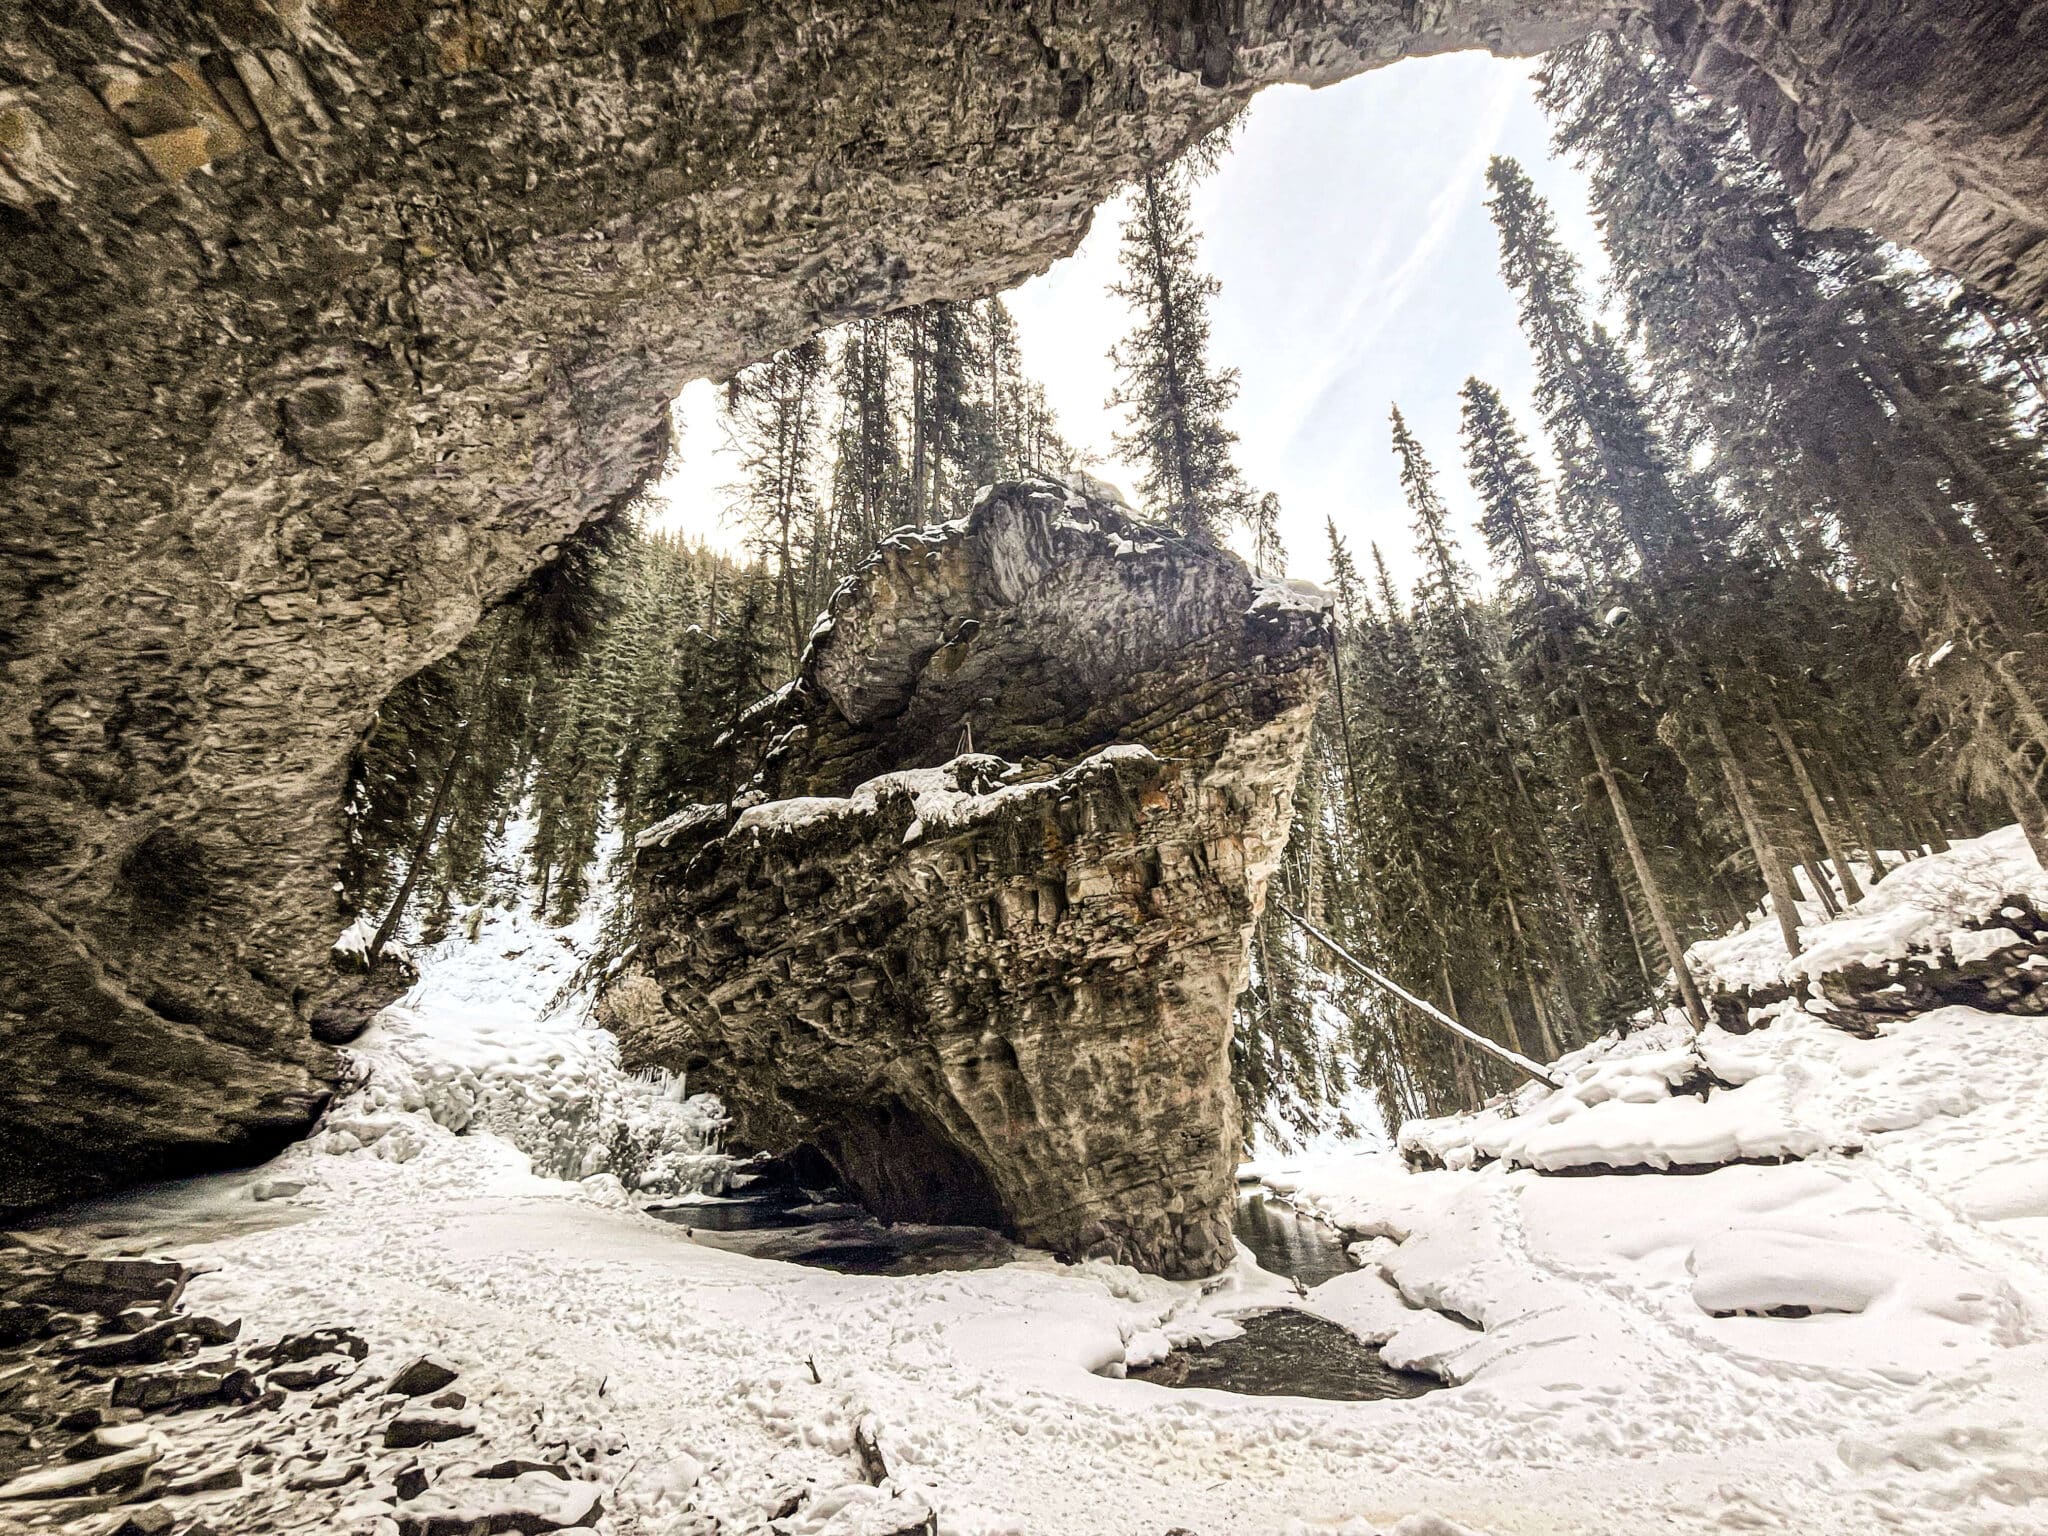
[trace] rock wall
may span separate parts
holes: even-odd
[[[484,0],[457,7],[412,0],[109,0],[91,5],[0,3],[0,655],[0,1049],[0,1206],[44,1200],[290,1134],[329,1087],[335,1062],[307,1028],[340,984],[326,964],[343,763],[383,695],[450,648],[573,530],[633,494],[663,459],[667,400],[689,378],[721,375],[837,320],[1010,285],[1076,247],[1102,198],[1277,80],[1320,85],[1408,54],[1473,46],[1532,53],[1618,13],[1614,0],[1355,0],[1243,6],[1208,0],[846,0],[791,7],[736,0]],[[2039,17],[2007,0],[1891,7],[1658,0],[1654,18],[1712,88],[1740,93],[1823,217],[1860,217],[2038,308],[2041,190]]]
[[[344,762],[379,701],[400,679],[446,652],[570,532],[636,491],[664,456],[667,401],[687,379],[724,374],[839,319],[1011,285],[1074,248],[1113,187],[1219,121],[1264,79],[1327,80],[1420,47],[1545,45],[1563,26],[1506,4],[1457,6],[1417,27],[1386,6],[1345,7],[1228,35],[1213,8],[1130,2],[763,5],[721,0],[491,1],[454,8],[387,0],[0,3],[0,499],[8,507],[0,595],[0,1021],[0,1207],[154,1173],[303,1125],[336,1069],[307,1026],[340,983],[327,965]]]
[[[1647,9],[1659,34],[1702,90],[1740,105],[1754,137],[1799,194],[1802,216],[1815,225],[1870,228],[2028,312],[2048,311],[2048,28],[2048,11],[2030,0],[1662,0]]]
[[[631,1060],[668,1066],[725,1098],[745,1142],[778,1151],[809,1142],[885,1217],[996,1223],[1029,1243],[1185,1277],[1228,1264],[1237,1121],[1227,1056],[1232,1004],[1246,977],[1247,940],[1289,828],[1292,793],[1327,664],[1329,620],[1322,606],[1253,580],[1242,564],[1041,484],[996,488],[965,522],[894,539],[836,596],[795,685],[757,712],[751,727],[766,745],[760,782],[732,807],[691,807],[642,837],[634,893],[647,931],[637,980],[616,989],[607,1009]]]

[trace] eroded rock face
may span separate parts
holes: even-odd
[[[998,1224],[1027,1242],[1182,1276],[1212,1273],[1228,1262],[1236,1121],[1227,1054],[1232,1003],[1246,976],[1246,942],[1286,840],[1293,789],[1328,662],[1329,618],[1321,605],[1255,581],[1240,563],[1044,485],[998,487],[964,523],[895,538],[835,598],[796,683],[755,716],[765,761],[751,807],[691,807],[642,837],[635,892],[648,931],[639,978],[615,990],[607,1010],[632,1059],[669,1066],[725,1097],[745,1141],[775,1150],[811,1142],[884,1217]]]
[[[1865,228],[1917,250],[1939,265],[2032,314],[2048,310],[2048,157],[2041,126],[2048,120],[2048,12],[2026,0],[1661,0],[1643,10],[1701,90],[1739,105],[1756,142],[1799,194],[1802,216],[1816,225]]]
[[[1261,80],[1328,80],[1420,47],[1541,47],[1569,29],[1548,7],[1490,3],[1437,8],[1419,31],[1392,6],[1300,13],[1232,35],[1209,8],[1128,3],[748,5],[729,0],[483,1],[455,8],[333,0],[286,6],[110,0],[105,6],[0,5],[0,496],[7,510],[0,615],[0,1098],[0,1207],[81,1192],[287,1134],[311,1115],[337,1068],[308,1025],[341,982],[328,964],[345,760],[384,694],[449,649],[568,534],[634,492],[662,461],[667,401],[688,378],[720,375],[843,318],[1003,288],[1075,248],[1106,194],[1227,114]]]
[[[1203,0],[751,4],[744,0],[484,0],[454,8],[381,0],[40,4],[0,3],[0,654],[0,1200],[2,1206],[73,1194],[287,1134],[313,1111],[336,1069],[308,1025],[341,983],[326,964],[344,761],[384,694],[451,647],[574,530],[636,491],[662,459],[668,397],[842,319],[1005,287],[1075,248],[1103,197],[1274,81],[1323,84],[1408,54],[1474,46],[1533,53],[1612,17],[1614,0],[1466,0],[1223,7]],[[1661,0],[1648,11],[1709,88],[1738,94],[1821,218],[1863,218],[2028,305],[2040,306],[2043,70],[2037,16],[2013,0],[1915,0],[1904,6]]]

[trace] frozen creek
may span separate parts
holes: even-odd
[[[993,1268],[1032,1256],[997,1233],[977,1227],[887,1226],[831,1190],[820,1200],[794,1183],[748,1184],[743,1192],[652,1207],[652,1213],[686,1231],[693,1241],[750,1256],[850,1274],[909,1275]],[[1442,1385],[1430,1376],[1393,1370],[1345,1327],[1290,1306],[1242,1315],[1235,1335],[1211,1340],[1190,1339],[1163,1359],[1134,1368],[1121,1359],[1109,1371],[1164,1385],[1232,1392],[1353,1400],[1414,1396]],[[1239,1197],[1233,1232],[1252,1262],[1267,1273],[1297,1283],[1303,1297],[1310,1287],[1354,1270],[1340,1229],[1307,1217],[1257,1188]]]
[[[429,958],[425,983],[365,1044],[370,1079],[318,1135],[264,1168],[69,1212],[42,1236],[105,1251],[169,1252],[198,1269],[183,1302],[262,1339],[345,1323],[367,1342],[363,1392],[326,1387],[285,1404],[293,1438],[217,1407],[150,1417],[151,1434],[239,1451],[254,1436],[278,1442],[237,1489],[160,1499],[176,1530],[429,1531],[410,1511],[495,1460],[563,1458],[603,1495],[593,1529],[619,1536],[779,1531],[794,1536],[1343,1532],[1421,1536],[1731,1532],[2048,1532],[2048,1116],[2048,1028],[2038,1019],[1943,1007],[1858,1038],[1787,1002],[1748,1033],[1691,1035],[1667,1022],[1566,1059],[1562,1095],[1531,1094],[1473,1117],[1409,1128],[1409,1147],[1444,1166],[1417,1173],[1386,1148],[1356,1147],[1261,1171],[1270,1185],[1354,1235],[1363,1266],[1316,1285],[1306,1300],[1247,1258],[1217,1282],[1183,1283],[1030,1255],[995,1268],[916,1275],[839,1275],[694,1243],[640,1206],[717,1175],[716,1120],[673,1087],[621,1079],[598,1037],[538,1015],[571,958],[555,936],[494,919],[478,944]],[[1174,1389],[1116,1375],[1237,1330],[1233,1315],[1294,1303],[1457,1385],[1416,1398],[1339,1402]],[[458,1371],[469,1426],[443,1445],[387,1450],[381,1383],[424,1354]],[[1696,1164],[1702,1146],[1792,1158],[1701,1173],[1550,1176],[1522,1163]],[[1959,869],[2012,854],[1996,836],[1946,856]],[[346,1451],[348,1477],[326,1487],[305,1468]],[[1705,1065],[1720,1084],[1704,1098],[1672,1093]],[[572,1158],[552,1149],[556,1135],[603,1143]],[[1932,913],[1936,934],[1983,913]],[[414,1468],[429,1491],[398,1497]]]

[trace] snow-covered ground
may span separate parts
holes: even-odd
[[[1725,938],[1695,945],[1688,955],[1700,984],[1735,991],[1799,982],[1856,965],[1876,965],[1914,953],[1935,953],[1966,962],[1996,951],[1983,948],[1997,940],[1974,930],[1999,911],[2003,898],[2018,896],[2048,902],[2048,875],[2034,858],[2018,825],[1955,844],[1950,852],[1897,866],[1853,909],[1828,923],[1818,902],[1800,901],[1801,954],[1789,957],[1776,924],[1759,920]],[[1867,880],[1868,867],[1857,865],[1857,873]]]
[[[1860,1040],[1786,1004],[1752,1034],[1695,1037],[1670,1023],[1566,1059],[1562,1094],[1533,1091],[1482,1115],[1409,1127],[1405,1144],[1447,1166],[1414,1173],[1394,1150],[1332,1147],[1263,1170],[1270,1184],[1357,1234],[1366,1267],[1316,1288],[1304,1305],[1458,1385],[1420,1398],[1357,1403],[1229,1396],[1117,1378],[1180,1340],[1229,1331],[1229,1312],[1292,1301],[1292,1290],[1244,1263],[1218,1283],[1177,1285],[1108,1265],[1029,1260],[999,1269],[904,1278],[843,1276],[720,1252],[643,1213],[627,1183],[670,1192],[717,1173],[715,1112],[673,1084],[631,1079],[573,1013],[543,1016],[572,951],[548,931],[499,917],[424,960],[422,985],[363,1042],[367,1079],[312,1139],[256,1173],[185,1184],[77,1215],[81,1234],[108,1226],[210,1266],[187,1299],[263,1334],[349,1321],[384,1369],[428,1350],[460,1368],[479,1427],[464,1456],[572,1425],[616,1535],[769,1531],[857,1536],[930,1528],[946,1533],[1374,1533],[1426,1536],[1713,1532],[2048,1532],[2048,1023],[1948,1007]],[[1990,838],[1890,876],[1865,906],[1924,885],[1999,895],[2010,849]],[[378,1466],[334,1529],[377,1530],[391,1468]],[[1545,1173],[1548,1168],[1699,1166],[1734,1158],[1791,1158],[1688,1173]],[[892,1475],[872,1486],[854,1445],[865,1426]],[[1808,952],[1834,941],[1816,919]]]

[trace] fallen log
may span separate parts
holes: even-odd
[[[1557,1090],[1561,1086],[1538,1063],[1477,1033],[1434,1005],[1408,991],[1382,973],[1360,961],[1319,928],[1283,903],[1275,901],[1280,912],[1354,971],[1388,991],[1473,1046],[1544,1086]]]

